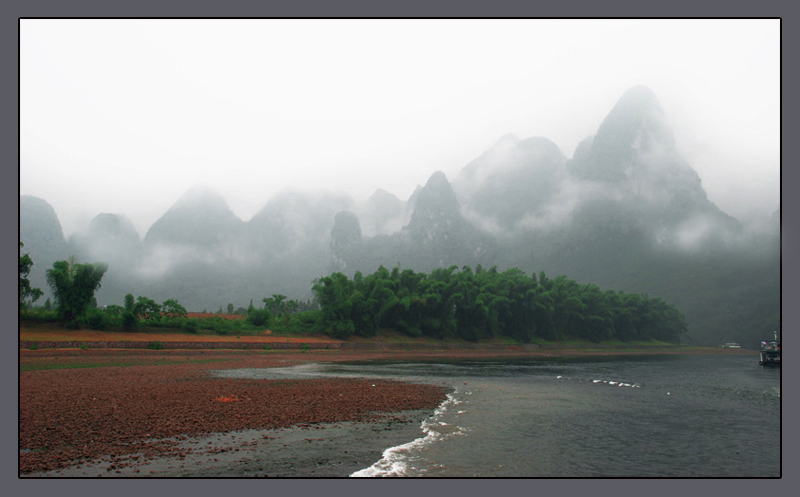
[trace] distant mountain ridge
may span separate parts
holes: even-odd
[[[67,245],[54,211],[44,200],[25,196],[20,198],[20,232],[37,270],[73,253],[82,259],[115,258],[99,295],[113,303],[121,303],[123,293],[138,293],[157,299],[176,298],[190,309],[213,309],[231,302],[239,306],[275,293],[310,299],[312,280],[334,271],[371,273],[381,265],[425,271],[451,266],[517,267],[528,273],[543,271],[616,290],[650,293],[677,305],[686,313],[694,341],[711,345],[720,340],[745,342],[780,324],[780,221],[765,223],[760,239],[748,238],[740,223],[709,202],[696,171],[679,155],[673,135],[656,96],[644,86],[627,90],[599,126],[596,133],[582,141],[570,159],[548,138],[506,135],[455,174],[452,182],[438,170],[405,201],[381,189],[360,204],[343,194],[284,192],[275,196],[246,223],[234,215],[223,197],[210,188],[195,188],[186,193],[152,226],[140,242],[125,217],[103,213],[94,220],[88,233],[74,236]]]
[[[32,286],[43,290],[47,289],[45,273],[47,269],[52,267],[53,262],[66,259],[70,252],[64,237],[61,224],[55,211],[51,205],[43,199],[28,195],[20,196],[19,231],[20,240],[24,245],[20,253],[28,253],[34,262],[29,275]]]

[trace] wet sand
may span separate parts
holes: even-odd
[[[429,410],[416,410],[369,422],[352,422],[328,423],[271,430],[245,430],[186,438],[174,447],[181,455],[170,454],[148,459],[133,457],[103,457],[97,460],[69,466],[61,469],[29,473],[23,476],[48,478],[141,477],[163,478],[181,477],[204,478],[256,477],[289,478],[346,477],[357,471],[368,467],[381,459],[384,450],[406,443],[423,435],[420,427],[423,420],[431,414]]]

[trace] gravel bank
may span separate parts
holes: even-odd
[[[224,362],[26,371],[20,373],[19,475],[39,476],[51,470],[50,476],[81,476],[80,467],[91,469],[91,476],[162,476],[180,474],[188,459],[196,465],[209,472],[229,472],[230,454],[244,450],[250,454],[267,453],[262,442],[285,437],[286,445],[294,447],[275,476],[290,476],[294,470],[308,474],[309,468],[301,469],[298,456],[312,453],[302,448],[320,447],[338,438],[343,462],[347,461],[357,469],[364,459],[389,446],[382,442],[357,457],[344,456],[345,452],[357,438],[352,424],[347,429],[342,423],[368,423],[364,436],[402,426],[418,427],[417,418],[421,411],[429,412],[446,397],[442,387],[381,380],[343,379],[280,380],[227,379],[210,377],[208,369],[285,366],[314,359],[312,354],[302,357],[276,356],[239,357],[229,364]],[[265,473],[263,464],[256,465],[238,475]],[[241,437],[233,447],[224,438],[237,434]],[[328,461],[327,467],[341,466],[338,461]]]

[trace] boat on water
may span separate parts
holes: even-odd
[[[781,344],[777,337],[777,332],[775,332],[774,339],[762,341],[761,345],[759,363],[761,365],[775,365],[780,366],[781,362]]]

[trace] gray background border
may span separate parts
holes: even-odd
[[[18,17],[636,17],[782,17],[782,47],[798,47],[797,29],[793,29],[795,7],[773,0],[715,2],[679,1],[652,3],[637,1],[579,1],[539,4],[501,0],[489,1],[419,1],[385,2],[364,0],[334,1],[311,0],[262,2],[241,0],[217,1],[160,1],[116,2],[96,0],[61,1],[49,0],[28,1],[12,0],[1,5],[3,63],[8,71],[2,79],[2,136],[5,161],[3,168],[2,223],[8,230],[18,229],[19,172],[18,149]],[[422,488],[431,493],[481,494],[500,491],[512,493],[536,493],[556,491],[563,495],[594,494],[660,494],[720,492],[733,496],[785,490],[791,482],[799,480],[790,469],[798,467],[796,446],[797,430],[792,414],[798,409],[792,386],[788,397],[782,397],[782,404],[783,478],[779,480],[678,480],[662,481],[640,480],[440,480],[417,483],[341,480],[257,480],[154,480],[26,480],[17,478],[18,346],[11,327],[13,316],[17,316],[9,264],[1,266],[6,284],[2,286],[2,315],[5,326],[2,353],[4,398],[12,400],[2,411],[1,475],[15,496],[23,491],[40,495],[50,491],[55,495],[138,495],[157,486],[159,491],[195,496],[218,495],[241,491],[261,493],[286,492],[293,494],[319,493],[326,495],[378,492],[398,495]],[[798,287],[794,284],[797,268],[798,227],[794,217],[798,201],[789,188],[799,183],[795,147],[782,148],[781,188],[782,192],[782,330],[797,328]],[[783,110],[788,116],[796,115],[796,98],[782,91],[782,135],[791,139],[799,135],[796,120],[783,120]],[[797,78],[797,67],[788,62],[782,66],[782,88],[793,88]],[[12,246],[18,252],[17,240],[10,240],[2,244],[3,260],[10,261]],[[790,357],[788,374],[782,369],[782,378],[791,378],[796,365]],[[790,351],[796,349],[791,333],[788,342]]]

